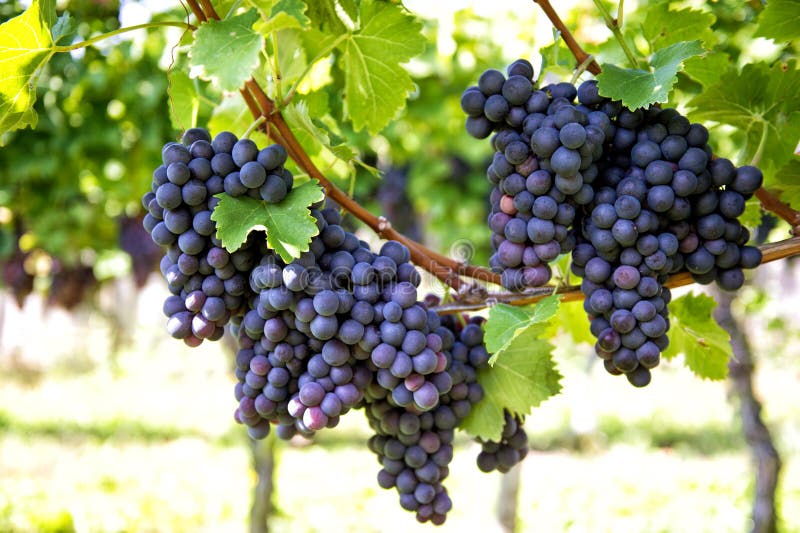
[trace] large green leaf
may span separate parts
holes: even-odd
[[[792,41],[800,37],[800,0],[769,0],[764,10],[759,17],[759,24],[756,35],[773,39],[778,42]]]
[[[779,192],[782,200],[795,207],[800,206],[800,156],[795,155],[789,162],[776,172],[774,181],[775,185],[775,189]]]
[[[658,50],[652,56],[648,70],[638,69],[627,69],[608,64],[603,64],[603,70],[597,77],[599,91],[601,95],[617,100],[621,100],[624,105],[632,109],[647,106],[654,103],[667,101],[670,92],[677,80],[677,74],[686,59],[701,55],[704,51],[699,40],[686,42],[682,41]]]
[[[649,43],[652,51],[657,50],[682,41],[701,40],[707,48],[713,48],[717,41],[717,37],[712,27],[717,19],[712,13],[688,8],[676,10],[669,9],[669,2],[652,2],[647,5],[646,14],[641,33]]]
[[[504,352],[513,339],[527,329],[536,326],[544,326],[556,313],[560,302],[556,296],[551,296],[530,307],[521,307],[499,304],[494,306],[490,309],[488,319],[484,327],[485,333],[485,342],[488,351],[493,354],[489,364],[493,364]]]
[[[335,0],[312,0],[308,6],[308,16],[316,27],[326,32],[338,34],[348,30],[337,14],[336,9],[336,4]]]
[[[687,59],[684,63],[684,73],[705,87],[712,85],[718,81],[731,67],[732,64],[729,55],[720,51],[712,51],[702,56],[698,56]]]
[[[663,355],[668,360],[679,354],[684,354],[686,366],[698,376],[705,379],[718,380],[724,379],[727,374],[727,364],[732,354],[729,335],[711,316],[717,303],[709,295],[689,293],[672,301],[669,306],[670,310],[670,343]]]
[[[530,307],[517,307],[501,304],[492,307],[484,327],[487,350],[493,354],[490,362],[492,366],[479,371],[478,378],[485,391],[484,399],[476,405],[462,427],[474,436],[497,441],[502,430],[504,409],[518,415],[528,414],[531,408],[560,391],[560,376],[551,357],[553,345],[541,337],[548,331],[549,321],[555,316],[559,306],[558,296],[551,296]]]
[[[310,239],[319,233],[315,220],[310,214],[309,206],[324,199],[324,192],[317,182],[309,181],[293,189],[280,203],[271,204],[245,196],[235,198],[223,193],[217,196],[221,200],[212,213],[212,218],[217,224],[217,236],[227,250],[232,252],[240,248],[251,231],[266,230],[268,247],[276,251],[285,262],[289,262],[309,249]]]
[[[270,14],[270,18],[267,22],[267,31],[274,31],[278,29],[291,28],[305,28],[309,26],[310,20],[305,14],[307,7],[305,3],[301,0],[279,0],[273,6]]]
[[[179,70],[169,73],[169,85],[168,89],[169,99],[169,109],[172,126],[177,129],[187,129],[195,126],[199,107],[199,98],[194,83],[185,71]]]
[[[212,20],[200,26],[195,33],[195,38],[190,51],[190,62],[193,69],[197,69],[201,78],[209,80],[224,91],[233,91],[239,89],[259,65],[260,53],[264,43],[263,37],[251,28],[259,16],[254,8],[244,13],[221,21]]]
[[[0,25],[0,134],[30,126],[35,128],[37,121],[37,116],[33,108],[36,99],[35,78],[40,68],[47,62],[54,52],[52,45],[51,28],[55,21],[55,0],[34,0],[26,11]]]
[[[475,405],[461,427],[472,435],[487,440],[499,441],[502,432],[504,408],[514,414],[523,416],[530,413],[531,408],[561,391],[560,380],[562,376],[558,371],[552,358],[553,345],[549,341],[539,338],[541,328],[528,328],[511,340],[500,359],[492,367],[481,369],[478,373],[478,380],[485,392],[484,399]]]
[[[764,172],[766,184],[770,182],[775,170],[789,161],[800,138],[800,74],[795,63],[777,64],[770,68],[762,62],[745,65],[741,71],[730,71],[717,82],[692,99],[688,104],[693,109],[689,114],[693,120],[712,121],[732,126],[743,133],[741,161],[748,162],[761,150],[760,166]]]
[[[400,65],[423,51],[425,39],[421,32],[422,24],[406,13],[400,6],[374,0],[364,0],[361,5],[359,29],[353,32],[339,47],[343,52],[345,68],[345,109],[356,130],[366,129],[373,134],[380,131],[397,113],[404,105],[408,94],[414,90],[414,85],[407,71]]]

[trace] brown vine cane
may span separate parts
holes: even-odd
[[[329,181],[313,163],[296,138],[279,111],[257,82],[251,78],[240,91],[254,118],[264,116],[266,120],[262,127],[272,139],[283,144],[292,158],[302,169],[321,183],[329,197],[368,226],[380,237],[399,241],[409,248],[413,262],[439,279],[448,286],[457,291],[470,288],[458,275],[498,285],[501,277],[485,268],[461,263],[437,253],[396,231],[385,218],[374,215]],[[522,293],[486,293],[485,299],[479,303],[451,304],[438,307],[437,311],[445,314],[476,310],[498,303],[520,306],[529,305],[558,292],[562,301],[582,300],[583,296],[578,285],[558,288],[549,286],[530,289]],[[585,61],[589,56],[577,42],[548,0],[533,0],[543,11],[559,32],[578,63]],[[778,199],[774,194],[763,188],[755,193],[765,209],[776,214],[791,225],[794,233],[800,226],[800,213]],[[793,237],[788,239],[759,247],[764,255],[763,263],[800,255],[800,237]],[[186,0],[199,22],[220,18],[211,5],[205,12],[196,0]],[[678,287],[693,283],[690,273],[680,273],[670,277],[667,283],[668,287]],[[592,60],[586,70],[598,75],[602,68]]]

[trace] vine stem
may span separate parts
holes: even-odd
[[[262,115],[267,119],[263,126],[269,136],[284,146],[291,157],[310,177],[317,179],[324,188],[328,197],[367,225],[381,238],[397,240],[408,247],[413,263],[431,273],[448,286],[457,291],[470,288],[458,275],[463,275],[477,280],[500,285],[500,276],[483,267],[467,265],[437,253],[394,230],[387,218],[374,215],[329,181],[313,163],[296,138],[273,101],[267,95],[252,77],[240,91],[255,119]],[[484,308],[495,303],[503,302],[513,305],[528,305],[555,293],[556,287],[543,287],[518,294],[488,294],[478,303],[457,304],[436,308],[445,313],[453,313]],[[560,32],[568,47],[579,62],[589,61],[587,69],[594,74],[599,73],[601,69],[578,44],[547,0],[533,0],[540,6]],[[767,210],[778,213],[794,227],[800,225],[800,214],[763,188],[755,193]],[[800,237],[794,237],[780,242],[761,246],[765,262],[800,254]],[[579,287],[570,286],[558,289],[562,301],[579,300],[583,298]],[[195,0],[186,0],[197,17],[220,19],[213,8],[204,12]],[[670,278],[666,286],[675,287],[692,283],[691,274],[681,273]]]
[[[247,129],[242,135],[241,138],[247,139],[255,130],[262,126],[266,120],[266,116],[260,115],[250,125]]]
[[[626,42],[622,33],[619,21],[613,17],[601,0],[593,0],[596,7],[601,13],[607,27],[612,33],[620,45],[632,66],[635,68],[639,68],[638,61]]]
[[[533,0],[533,2],[539,6],[551,22],[554,27],[559,31],[561,36],[568,48],[579,64],[583,63],[589,56],[577,42],[570,31],[563,22],[548,0]],[[591,60],[587,67],[590,72],[595,75],[601,72],[601,68],[596,61]]]
[[[456,303],[443,305],[431,309],[440,314],[452,314],[480,310],[495,304],[500,303],[516,306],[524,306],[533,304],[558,292],[560,301],[566,302],[583,300],[585,297],[577,285],[563,287],[548,286],[531,289],[523,293],[488,293],[486,302],[471,304]],[[762,264],[787,258],[800,254],[800,237],[792,237],[785,240],[760,246],[763,255]],[[682,272],[670,276],[665,285],[670,288],[674,288],[693,284],[694,280],[689,272]]]
[[[115,36],[137,30],[158,27],[178,27],[184,29],[195,30],[196,27],[185,22],[171,21],[163,21],[159,22],[153,22],[120,28],[116,30],[98,35],[85,41],[69,45],[60,45],[52,47],[52,51],[57,53],[73,51],[82,48],[90,46],[96,43]]]
[[[405,245],[409,250],[412,262],[435,276],[448,286],[457,291],[468,287],[458,275],[463,275],[500,285],[500,276],[482,267],[462,264],[449,258],[445,262],[443,257],[417,242],[394,230],[387,218],[374,215],[329,181],[316,166],[302,147],[274,103],[252,77],[240,91],[247,105],[254,117],[265,116],[266,122],[261,126],[275,126],[263,128],[270,137],[283,145],[292,159],[311,177],[317,180],[323,187],[328,197],[367,225],[382,238],[395,240]],[[199,0],[202,5],[198,5],[198,0],[186,0],[190,7],[198,18],[219,20],[219,16],[207,0]]]

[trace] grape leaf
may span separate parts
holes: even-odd
[[[347,16],[352,20],[357,20],[357,0],[339,0],[338,3]]]
[[[77,21],[65,10],[62,15],[58,17],[55,23],[52,27],[51,34],[53,43],[56,44],[61,40],[71,38],[76,31],[78,26]]]
[[[698,56],[687,59],[684,63],[684,73],[705,87],[712,85],[718,81],[728,70],[731,66],[730,57],[726,53],[719,51],[713,51],[702,56]]]
[[[346,113],[357,131],[365,128],[371,133],[376,133],[386,126],[404,104],[408,94],[414,90],[414,85],[407,71],[400,65],[423,51],[425,43],[421,23],[404,11],[402,7],[374,0],[365,0],[361,4],[359,29],[351,33],[339,47],[343,54],[345,69],[345,86],[344,97]]]
[[[669,2],[663,2],[652,5],[648,4],[646,18],[641,26],[643,35],[650,45],[651,51],[684,41],[699,39],[704,43],[707,48],[713,48],[717,41],[717,37],[712,27],[716,20],[715,15],[709,12],[691,9],[669,10]]]
[[[590,324],[582,301],[574,301],[572,302],[562,302],[555,320],[552,325],[568,334],[569,334],[576,343],[587,343],[593,346],[596,340],[589,328]]]
[[[729,335],[711,316],[716,303],[709,295],[689,293],[672,301],[670,305],[670,343],[663,355],[666,359],[671,359],[680,353],[684,353],[686,366],[698,376],[705,379],[718,380],[724,379],[727,374],[727,364],[732,354]]]
[[[758,227],[761,223],[763,214],[760,201],[756,197],[752,197],[745,203],[745,211],[738,218],[742,225],[753,228]]]
[[[493,354],[489,362],[491,366],[502,355],[513,339],[529,328],[539,326],[546,326],[548,321],[555,315],[558,309],[559,301],[557,296],[553,295],[546,298],[531,307],[517,307],[504,304],[495,305],[490,309],[488,319],[484,327],[485,333],[485,342],[488,351]],[[535,330],[541,331],[542,327]]]
[[[792,41],[800,37],[800,0],[769,0],[764,10],[759,17],[759,24],[755,35],[770,38],[778,42]]]
[[[701,121],[706,120],[734,126],[744,134],[740,160],[749,162],[762,147],[760,166],[765,176],[765,184],[769,184],[775,170],[789,161],[800,138],[800,74],[795,61],[785,64],[778,63],[771,68],[762,62],[745,65],[741,71],[731,71],[721,77],[719,81],[689,101],[688,106],[693,109],[690,113],[691,119]]]
[[[193,70],[198,72],[200,77],[210,81],[216,86],[225,91],[234,91],[240,88],[258,66],[260,53],[264,43],[263,37],[253,30],[252,26],[259,17],[255,9],[251,9],[246,12],[221,21],[211,20],[199,27],[195,33],[195,38],[190,51],[190,63]]]
[[[55,20],[55,0],[34,0],[28,9],[21,14],[0,25],[0,134],[30,126],[35,128],[38,118],[33,108],[36,98],[35,83],[34,79],[39,70],[50,58],[54,52],[50,29]]]
[[[483,368],[478,373],[478,381],[484,389],[485,394],[483,400],[476,404],[463,422],[461,427],[473,436],[488,440],[498,440],[502,433],[504,408],[517,415],[528,415],[531,408],[561,391],[560,380],[562,376],[558,371],[552,358],[553,344],[540,338],[541,328],[527,328],[512,339],[504,351],[503,356],[490,368]]]
[[[704,52],[699,40],[687,42],[683,41],[658,50],[652,55],[648,70],[620,68],[614,65],[604,64],[602,72],[597,76],[599,91],[601,95],[617,100],[621,100],[624,105],[632,109],[646,106],[653,103],[668,101],[669,93],[677,80],[677,73],[686,59],[700,55]]]
[[[353,171],[353,160],[357,154],[352,148],[343,143],[333,146],[328,132],[314,123],[309,114],[306,102],[293,102],[283,110],[283,115],[292,130],[305,151],[314,157],[315,161],[320,163],[319,167],[328,169],[340,177],[345,177]]]
[[[308,15],[315,26],[326,32],[334,34],[344,33],[347,29],[342,21],[336,13],[336,4],[335,0],[312,0],[308,7]]]
[[[199,99],[193,82],[185,71],[178,70],[170,73],[169,78],[169,110],[171,122],[173,127],[180,130],[191,128],[196,124],[198,109],[199,111]]]
[[[774,187],[780,194],[781,199],[785,202],[793,206],[800,206],[800,157],[794,156],[791,160],[778,171],[775,175]]]
[[[220,201],[214,210],[211,217],[217,224],[217,236],[228,251],[232,252],[240,248],[252,230],[265,230],[267,234],[267,246],[278,253],[286,263],[300,256],[302,252],[308,251],[311,238],[319,233],[314,218],[310,215],[309,206],[324,199],[324,193],[318,183],[309,181],[291,190],[284,200],[276,204],[271,204],[248,197],[232,197],[224,193],[217,195]]]
[[[272,7],[265,24],[258,29],[264,34],[283,29],[294,28],[307,28],[311,21],[305,14],[307,7],[306,3],[301,0],[278,0]]]

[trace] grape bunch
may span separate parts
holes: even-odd
[[[368,444],[380,459],[379,486],[398,489],[401,507],[415,512],[419,521],[442,524],[452,504],[443,483],[453,456],[454,431],[483,397],[483,388],[477,383],[477,371],[488,364],[489,356],[483,341],[482,318],[440,316],[428,309],[440,301],[431,295],[421,302],[416,291],[422,280],[405,246],[395,241],[385,242],[377,253],[342,226],[340,211],[321,202],[309,207],[319,232],[309,243],[309,250],[288,263],[267,247],[263,231],[252,231],[242,248],[230,254],[216,236],[216,224],[211,216],[219,201],[217,195],[248,196],[270,204],[280,202],[292,188],[292,175],[285,170],[286,150],[275,144],[260,151],[251,141],[223,132],[212,139],[205,129],[187,130],[182,143],[168,143],[163,150],[163,163],[154,173],[152,190],[142,198],[147,211],[143,224],[153,241],[166,249],[160,266],[171,294],[164,303],[168,332],[191,346],[220,338],[227,323],[239,345],[235,359],[235,421],[246,426],[251,439],[265,439],[273,426],[278,438],[307,437],[324,428],[333,428],[349,410],[364,408],[375,435]]]
[[[441,339],[441,351],[446,361],[442,374],[451,385],[442,391],[437,406],[430,411],[409,410],[398,406],[386,389],[375,384],[367,389],[365,412],[375,435],[369,440],[369,448],[377,455],[381,468],[378,474],[378,485],[386,489],[397,488],[402,508],[416,513],[418,521],[442,524],[452,504],[443,483],[449,472],[448,467],[453,458],[453,442],[455,430],[471,411],[472,407],[483,398],[483,389],[477,382],[477,370],[488,364],[489,355],[483,343],[482,318],[469,319],[464,327],[451,316],[440,316],[429,312],[429,325]],[[427,302],[432,304],[438,301],[434,298],[426,298]]]
[[[495,253],[490,260],[490,266],[501,273],[501,282],[506,289],[515,290],[544,285],[550,280],[551,272],[548,264],[561,254],[571,251],[575,244],[575,236],[570,229],[575,219],[576,209],[592,201],[594,194],[592,183],[598,175],[597,162],[603,154],[605,130],[590,120],[588,108],[572,104],[576,94],[575,87],[565,82],[537,89],[533,80],[533,69],[526,60],[518,60],[508,67],[508,80],[497,70],[488,70],[479,79],[478,86],[467,89],[462,97],[462,108],[468,115],[467,130],[479,139],[487,128],[476,130],[472,125],[477,121],[497,132],[491,139],[495,154],[486,174],[493,187],[490,197],[492,209],[488,222],[493,233],[492,242]],[[504,116],[496,111],[500,108],[509,110]],[[609,121],[605,119],[600,125],[606,126]]]
[[[190,346],[197,346],[205,339],[216,340],[222,337],[225,325],[231,318],[244,312],[250,295],[246,279],[260,252],[251,240],[234,253],[228,253],[216,236],[216,224],[210,217],[219,200],[213,196],[224,191],[224,181],[238,169],[232,155],[242,162],[242,147],[250,146],[253,142],[245,139],[239,141],[229,132],[220,133],[213,140],[206,130],[195,128],[184,133],[183,143],[172,142],[165,145],[162,151],[163,164],[154,171],[151,191],[144,195],[142,202],[147,210],[143,224],[155,243],[167,248],[161,263],[161,271],[172,294],[164,303],[164,314],[168,317],[167,329],[173,337],[181,339]],[[271,147],[262,151],[271,153],[277,150]]]
[[[252,438],[265,438],[271,421],[279,425],[279,436],[287,438],[298,432],[307,436],[325,427],[334,427],[341,416],[360,402],[368,385],[374,381],[388,392],[396,405],[421,411],[431,410],[438,402],[440,390],[447,390],[449,383],[441,378],[444,356],[440,354],[441,340],[430,328],[427,308],[417,300],[416,288],[420,281],[419,273],[409,262],[409,252],[403,245],[389,240],[376,255],[353,234],[343,229],[338,211],[328,208],[311,210],[321,232],[310,243],[310,251],[288,264],[272,253],[266,253],[251,273],[250,286],[256,295],[238,328],[241,348],[237,356],[237,377],[240,381],[234,392],[239,403],[235,419],[247,425]]]
[[[523,427],[524,419],[504,411],[504,424],[500,441],[480,441],[482,449],[477,458],[477,464],[480,470],[487,473],[496,470],[502,473],[506,473],[525,458],[528,452],[528,437]]]
[[[761,172],[753,166],[735,167],[729,160],[712,156],[707,129],[691,122],[675,110],[656,107],[632,110],[600,95],[596,81],[587,81],[576,87],[566,82],[537,87],[532,67],[523,59],[509,65],[507,77],[492,68],[482,74],[476,87],[470,87],[462,94],[461,105],[467,116],[466,131],[477,138],[490,137],[495,152],[486,174],[491,184],[489,225],[495,252],[489,261],[505,288],[518,291],[548,283],[551,275],[547,264],[561,254],[572,252],[572,272],[580,277],[592,331],[597,340],[595,350],[610,374],[625,374],[634,386],[646,386],[668,342],[670,290],[664,285],[669,275],[686,270],[700,283],[716,282],[723,290],[737,290],[744,282],[743,269],[755,268],[761,260],[759,249],[747,245],[750,235],[738,220],[749,199],[764,181]]]
[[[581,287],[586,297],[584,306],[591,319],[591,330],[597,339],[596,352],[604,361],[605,368],[614,375],[624,374],[634,386],[646,386],[651,380],[650,370],[659,364],[660,354],[668,345],[670,291],[664,284],[670,274],[686,270],[700,283],[716,282],[723,290],[737,290],[744,282],[743,268],[753,268],[760,263],[761,255],[757,248],[746,245],[750,234],[737,219],[744,211],[746,201],[762,185],[761,171],[750,165],[736,169],[728,159],[712,159],[708,132],[701,124],[693,124],[673,109],[656,108],[629,110],[597,95],[596,81],[587,81],[581,87],[577,95],[582,104],[606,115],[613,129],[613,141],[606,146],[602,173],[598,180],[594,201],[582,211],[581,242],[572,254],[574,273],[584,278]]]

